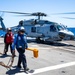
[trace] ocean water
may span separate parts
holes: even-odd
[[[75,36],[75,28],[69,28],[67,29],[74,33]]]
[[[5,31],[1,30],[0,31],[0,36],[4,36],[5,35]],[[74,33],[75,36],[75,28],[69,28],[67,29]]]

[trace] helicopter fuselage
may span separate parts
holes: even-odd
[[[63,25],[57,23],[44,20],[36,21],[35,22],[32,18],[32,20],[27,21],[29,20],[25,21],[23,21],[23,24],[19,24],[17,28],[13,28],[16,29],[17,29],[22,26],[25,28],[25,31],[28,37],[32,37],[36,38],[37,41],[41,40],[44,41],[53,41],[51,42],[56,41],[60,41],[64,39],[73,39],[74,35],[71,31],[70,31]],[[13,29],[13,31],[14,31],[14,30]]]

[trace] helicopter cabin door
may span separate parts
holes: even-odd
[[[58,34],[57,29],[55,25],[50,25],[50,33],[49,34],[52,40],[58,40]]]
[[[31,35],[34,37],[40,37],[42,34],[39,33],[39,26],[33,26],[35,27],[31,27]]]

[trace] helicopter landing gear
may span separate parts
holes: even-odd
[[[40,39],[40,37],[37,37],[36,40],[37,43],[44,43],[45,41]]]
[[[41,42],[40,37],[37,37],[36,40],[37,43],[40,43]]]

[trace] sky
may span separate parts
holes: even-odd
[[[75,18],[75,14],[59,14],[61,15],[55,13],[62,13],[71,12],[75,12],[75,0],[0,0],[0,11],[7,11],[18,12],[31,13],[38,12],[42,12],[47,14],[47,17],[43,17],[43,19],[48,20],[54,22],[60,23],[66,25],[68,27],[75,27],[75,19],[66,19],[62,17],[68,17]],[[34,18],[35,20],[35,17],[31,16],[33,17],[25,16],[21,16],[20,14],[20,16],[16,14],[14,14],[4,13],[0,12],[0,16],[4,19],[3,21],[6,27],[10,27],[18,25],[19,21],[24,20],[33,19]]]

